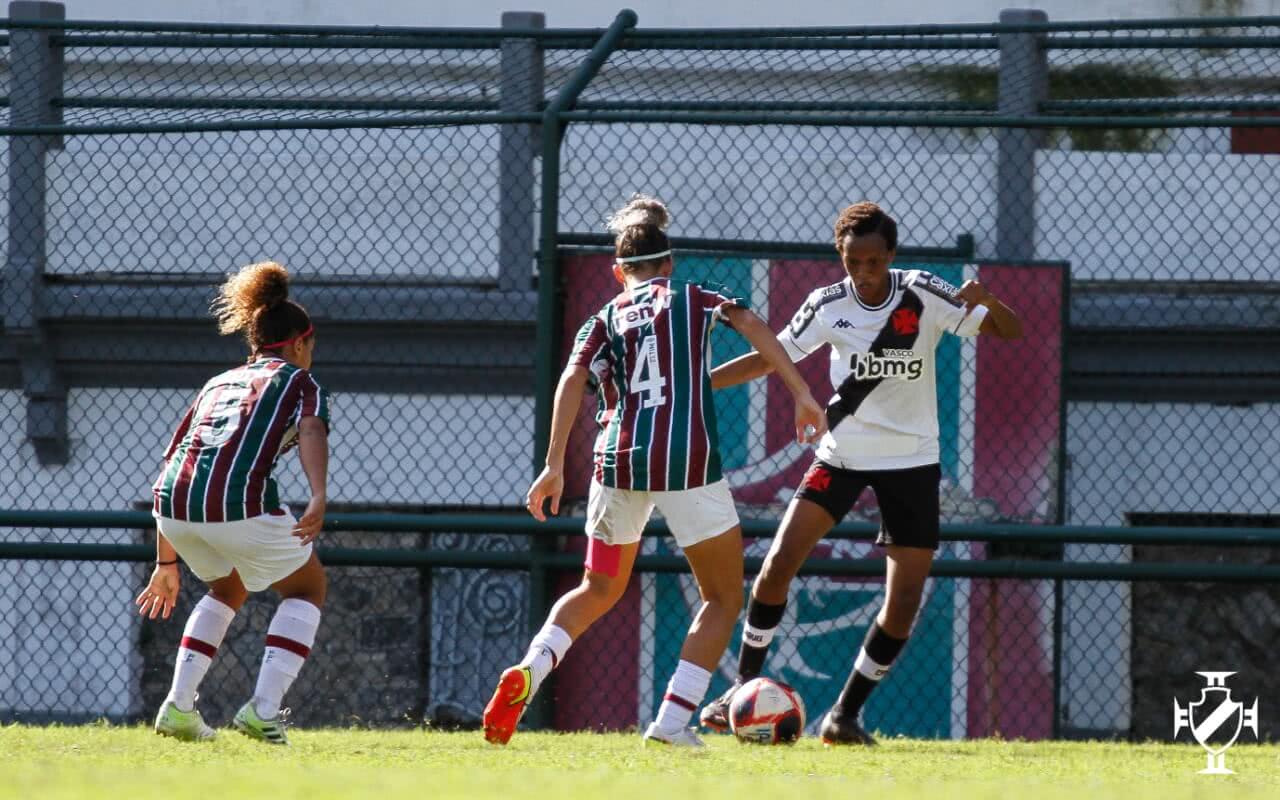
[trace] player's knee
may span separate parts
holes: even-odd
[[[327,576],[323,569],[317,569],[314,575],[308,575],[307,580],[299,585],[296,581],[287,589],[276,588],[282,599],[295,599],[307,602],[319,609],[323,609],[327,596]]]
[[[312,588],[310,602],[318,608],[323,608],[327,597],[327,575],[321,570],[316,583]]]
[[[617,578],[599,572],[589,571],[584,575],[582,586],[585,591],[597,605],[610,607],[620,599],[626,587],[625,583]]]
[[[738,586],[729,591],[725,592],[721,601],[726,613],[735,619],[741,614],[743,607],[743,593],[740,587],[741,581]]]
[[[234,611],[238,611],[243,605],[247,599],[248,593],[246,589],[242,586],[235,587],[229,586],[217,586],[210,588],[209,594],[216,600],[230,608]]]
[[[704,604],[718,614],[736,619],[740,614],[744,603],[739,581],[739,586],[709,587],[702,587],[702,596]]]

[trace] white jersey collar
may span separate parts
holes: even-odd
[[[890,268],[890,284],[889,291],[885,300],[880,304],[872,306],[864,302],[861,298],[852,282],[851,278],[846,277],[845,281],[847,288],[851,295],[861,308],[868,311],[879,311],[889,306],[893,301],[898,291],[899,285],[898,271]]]

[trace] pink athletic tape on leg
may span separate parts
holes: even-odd
[[[601,573],[612,578],[618,576],[620,565],[622,546],[614,544],[606,544],[592,537],[589,539],[585,563],[586,569]]]

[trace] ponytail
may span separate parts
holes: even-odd
[[[243,333],[251,352],[256,353],[284,346],[297,337],[312,330],[312,323],[305,309],[288,299],[290,276],[284,265],[273,262],[261,262],[246,266],[231,275],[223,285],[211,308],[221,334]]]
[[[636,193],[626,205],[612,214],[605,225],[615,236],[615,259],[625,272],[630,272],[645,266],[651,266],[671,258],[670,243],[665,231],[670,221],[670,213],[664,204],[656,198]]]

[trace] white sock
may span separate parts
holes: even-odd
[[[269,626],[264,657],[253,698],[254,706],[259,717],[265,720],[277,717],[284,696],[297,676],[313,644],[321,616],[320,609],[308,602],[297,599],[285,599],[280,604]]]
[[[520,663],[530,667],[532,676],[531,695],[537,692],[543,681],[562,660],[572,644],[572,639],[565,630],[548,621],[533,639],[524,658]]]
[[[193,710],[197,690],[221,644],[228,628],[236,612],[210,595],[206,595],[197,604],[187,621],[177,655],[172,685],[166,700],[171,701],[182,711]]]
[[[681,660],[669,683],[656,720],[657,729],[664,733],[675,733],[687,726],[693,713],[704,698],[712,677],[710,672],[685,660]]]

